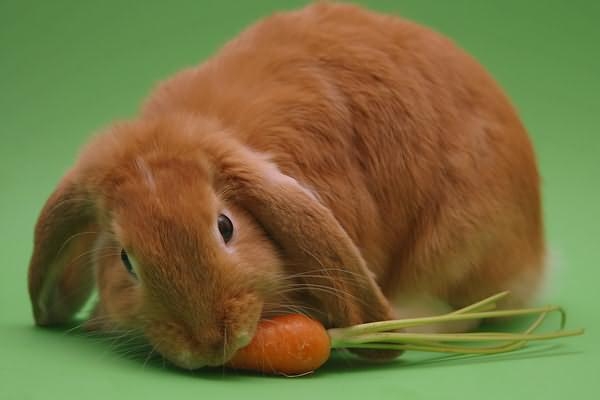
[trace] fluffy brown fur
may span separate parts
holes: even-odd
[[[103,329],[140,329],[159,353],[184,368],[221,364],[249,340],[259,319],[277,313],[303,311],[333,327],[395,317],[392,299],[426,294],[456,308],[501,290],[513,289],[513,306],[527,302],[542,279],[544,253],[538,175],[532,149],[524,129],[507,98],[481,66],[449,40],[428,29],[399,18],[372,13],[354,6],[317,4],[296,12],[277,14],[249,28],[204,64],[181,72],[158,87],[135,120],[117,124],[89,144],[70,173],[65,176],[42,210],[36,229],[28,282],[35,319],[39,325],[64,324],[83,305],[93,287],[91,275],[94,271],[101,298],[92,323]],[[217,231],[217,215],[226,214],[234,223],[234,237],[226,245]],[[135,263],[136,278],[127,273],[119,257],[123,247]]]

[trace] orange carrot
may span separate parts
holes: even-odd
[[[307,373],[317,369],[329,358],[331,345],[329,335],[321,323],[303,315],[294,314],[279,316],[269,320],[264,320],[260,322],[253,339],[249,345],[237,351],[234,357],[228,364],[232,368],[256,371],[273,374],[296,375]]]

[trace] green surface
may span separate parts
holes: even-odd
[[[452,360],[413,354],[388,365],[364,367],[351,360],[338,359],[311,377],[296,379],[260,377],[216,370],[187,373],[163,367],[162,363],[124,357],[110,341],[33,328],[26,290],[26,269],[31,249],[32,228],[41,206],[88,136],[113,120],[131,115],[155,82],[206,57],[253,20],[276,9],[296,7],[303,1],[157,1],[123,2],[115,0],[91,2],[1,0],[0,7],[0,241],[2,250],[0,279],[0,399],[202,398],[358,398],[362,399],[481,398],[597,398],[600,387],[598,292],[600,277],[599,253],[600,189],[600,99],[600,3],[592,1],[431,1],[407,0],[362,2],[380,10],[398,12],[443,31],[475,55],[496,77],[512,97],[533,137],[542,170],[548,242],[561,266],[546,299],[564,305],[569,311],[569,327],[587,327],[587,335],[513,354]]]

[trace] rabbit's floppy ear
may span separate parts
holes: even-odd
[[[93,269],[91,265],[91,249],[98,236],[98,229],[91,201],[75,178],[75,171],[73,170],[65,175],[45,204],[40,214],[35,228],[33,253],[30,261],[28,278],[29,292],[36,324],[41,325],[54,325],[68,322],[87,300],[93,288]]]
[[[238,144],[236,150],[219,168],[224,176],[228,197],[244,206],[257,220],[283,251],[293,262],[288,267],[302,279],[303,284],[322,305],[329,325],[336,326],[346,326],[360,323],[394,318],[391,307],[372,277],[358,249],[330,210],[317,200],[313,194],[294,179],[284,174],[271,162]]]

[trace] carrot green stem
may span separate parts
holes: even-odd
[[[526,345],[528,341],[516,341],[501,345],[477,347],[478,348],[470,347],[451,347],[446,344],[432,341],[421,341],[421,347],[427,346],[430,351],[436,351],[437,348],[444,352],[456,352],[460,353],[461,349],[465,349],[472,353],[475,349],[477,353],[483,352],[487,353],[511,351],[522,347]],[[530,333],[537,329],[545,319],[548,313],[541,313],[538,317],[523,333],[524,334]],[[416,342],[410,345],[418,345]]]
[[[396,332],[379,332],[372,334],[359,335],[342,339],[345,348],[354,344],[377,343],[385,343],[404,344],[418,342],[420,343],[429,341],[446,342],[478,342],[501,341],[520,341],[524,340],[528,341],[554,339],[560,337],[580,335],[582,330],[572,330],[539,334],[499,333],[490,333],[482,335],[467,333],[441,334],[412,333]]]
[[[475,303],[455,311],[454,311],[449,314],[464,314],[472,312],[479,312],[492,310],[496,308],[496,302],[508,296],[510,292],[505,291],[494,295]]]
[[[390,350],[407,350],[429,352],[451,353],[458,354],[493,354],[507,352],[517,350],[523,348],[528,343],[525,341],[520,341],[516,342],[512,342],[508,344],[499,346],[481,346],[477,347],[465,346],[452,346],[448,345],[442,346],[433,346],[425,344],[421,345],[415,344],[377,344],[373,343],[352,345],[351,348],[375,349]]]
[[[505,352],[519,349],[523,347],[530,341],[547,340],[583,334],[583,329],[565,331],[566,314],[562,308],[557,306],[549,306],[509,310],[495,310],[496,302],[506,297],[510,293],[502,292],[463,308],[440,316],[375,322],[357,325],[345,328],[328,329],[332,348],[350,348],[400,350],[410,350],[451,353],[474,354],[485,354]],[[479,332],[450,334],[446,333],[418,333],[398,332],[405,328],[451,321],[491,318],[510,317],[522,315],[535,315],[539,315],[523,333],[491,332]],[[543,322],[548,315],[556,311],[561,315],[560,330],[554,332],[537,334],[533,333]],[[501,343],[493,345],[483,345],[480,343],[494,343]]]
[[[560,307],[554,306],[547,306],[543,307],[509,310],[504,310],[477,312],[462,314],[452,313],[431,317],[415,318],[374,322],[357,325],[345,328],[334,328],[327,330],[332,338],[339,338],[355,336],[365,334],[390,331],[402,329],[410,327],[428,325],[443,322],[476,319],[492,318],[509,317],[521,315],[528,315],[554,312],[565,313]]]

